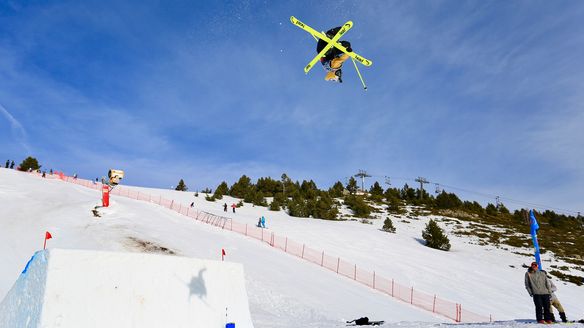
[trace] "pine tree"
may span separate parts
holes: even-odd
[[[187,191],[188,189],[188,188],[184,182],[181,178],[178,184],[175,189],[175,190],[180,191]]]
[[[32,169],[34,171],[40,169],[41,165],[40,166],[36,158],[30,156],[23,160],[23,161],[19,166],[19,170],[22,171],[27,171],[30,169]]]
[[[357,181],[353,178],[355,177],[351,177],[346,187],[350,194],[355,194],[358,189]]]
[[[234,184],[232,186],[229,192],[230,195],[234,197],[240,198],[244,198],[248,192],[252,189],[251,179],[245,175],[242,175],[238,181]]]
[[[389,217],[385,219],[384,224],[382,230],[387,232],[394,233],[395,233],[396,229],[393,224],[392,220]]]
[[[372,186],[370,189],[370,199],[376,202],[381,202],[383,198],[383,194],[384,190],[383,189],[377,181],[372,185]]]
[[[328,191],[331,196],[336,198],[344,196],[343,195],[343,193],[345,189],[343,185],[340,181],[337,181]]]
[[[214,194],[213,197],[215,199],[222,199],[223,195],[225,195],[229,192],[229,188],[226,182],[224,180],[216,189]]]
[[[426,227],[422,234],[423,239],[426,241],[426,246],[436,249],[447,251],[449,250],[451,246],[449,240],[442,230],[435,221],[431,219],[427,225],[426,223]]]

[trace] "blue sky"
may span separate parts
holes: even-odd
[[[60,169],[89,178],[105,175],[110,167],[126,170],[128,184],[168,188],[183,178],[192,191],[215,186],[223,180],[234,183],[243,173],[255,179],[264,176],[279,177],[284,171],[295,180],[312,179],[323,189],[363,169],[373,175],[367,183],[389,176],[398,188],[420,175],[465,198],[494,203],[493,195],[500,195],[508,208],[524,207],[526,202],[584,213],[584,92],[584,1],[218,1],[100,1],[0,1],[0,156],[18,161],[31,154],[46,168]],[[315,54],[315,40],[288,21],[291,14],[320,31],[353,20],[354,26],[343,38],[352,42],[353,49],[373,61],[373,67],[359,67],[369,88],[365,93],[350,61],[345,65],[343,85],[324,82],[324,72],[318,65],[306,76],[302,69]],[[466,194],[459,189],[475,191],[488,196]]]

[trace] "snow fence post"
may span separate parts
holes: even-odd
[[[246,223],[245,229],[246,227],[245,231],[245,235],[247,236],[248,226]]]
[[[413,304],[413,295],[414,289],[412,286],[411,289],[410,304],[414,305]]]
[[[302,253],[301,258],[304,258],[305,244],[303,244]]]
[[[394,280],[392,277],[392,285],[391,292],[391,296],[394,297]]]
[[[340,258],[339,256],[337,263],[337,268],[336,272],[338,275],[340,262]]]
[[[355,263],[354,268],[354,280],[356,280],[357,267]]]
[[[171,201],[170,209],[172,210],[174,200]]]
[[[373,281],[372,286],[373,284],[373,289],[375,289],[375,271],[373,271]]]
[[[433,303],[432,312],[435,313],[436,299],[436,294],[435,294],[433,299]]]
[[[321,261],[321,268],[323,266],[324,258],[324,251],[322,252]]]
[[[285,244],[285,252],[287,252],[287,249],[288,237],[286,237]]]

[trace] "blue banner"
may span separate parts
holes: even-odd
[[[539,270],[543,269],[541,265],[540,255],[540,251],[537,236],[537,232],[539,228],[539,226],[534,214],[533,210],[530,210],[529,217],[530,215],[530,227],[533,245],[534,245],[535,251],[534,256],[535,254],[535,259],[538,265]]]

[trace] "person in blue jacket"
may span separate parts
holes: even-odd
[[[265,218],[263,215],[261,218],[261,222],[262,228],[266,228],[265,223]]]

